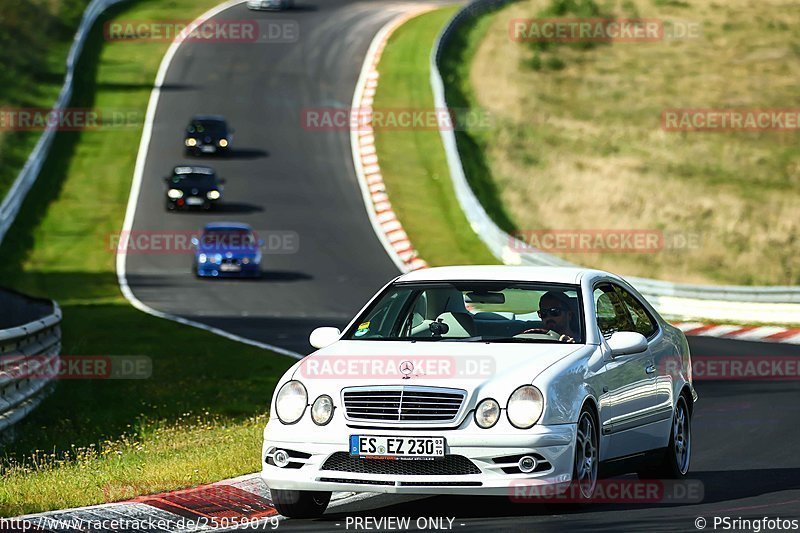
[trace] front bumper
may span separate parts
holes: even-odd
[[[166,201],[167,203],[167,209],[174,210],[206,210],[214,208],[220,199],[214,200],[206,198],[201,198],[201,203],[189,204],[186,198],[175,199],[167,197]]]
[[[186,152],[191,155],[198,156],[203,155],[226,154],[231,146],[222,147],[214,143],[199,143],[193,146],[186,146]]]
[[[247,265],[241,265],[241,270],[237,271],[222,271],[219,264],[207,262],[203,264],[196,263],[196,272],[199,277],[230,278],[256,278],[261,276],[261,271],[260,264],[256,263],[251,263]]]
[[[313,424],[305,420],[289,427],[272,418],[265,429],[262,456],[262,478],[271,489],[298,490],[372,492],[406,494],[461,494],[513,496],[523,487],[547,487],[551,493],[559,494],[567,489],[572,477],[576,428],[575,424],[536,426],[526,431],[518,430],[503,420],[489,430],[482,430],[469,421],[457,429],[442,430],[374,429],[355,429],[341,424],[332,428],[304,427]],[[341,460],[348,451],[349,436],[356,434],[399,436],[443,436],[446,440],[446,456],[463,456],[477,468],[469,468],[473,473],[450,472],[446,474],[439,474],[436,463],[409,469],[426,471],[411,474],[386,471],[388,461],[357,459],[376,471],[364,473],[365,468],[346,470],[341,466],[355,460]],[[541,465],[533,473],[507,473],[502,470],[516,467],[518,459],[495,462],[500,457],[534,455]],[[271,463],[272,455],[277,448],[290,451],[290,467],[280,468]]]

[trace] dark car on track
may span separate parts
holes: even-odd
[[[197,115],[192,118],[186,129],[184,142],[187,155],[220,154],[226,154],[230,150],[232,139],[233,130],[229,127],[224,117],[216,115]]]
[[[195,248],[194,267],[195,274],[199,277],[247,277],[254,278],[261,277],[262,241],[258,240],[251,227],[247,224],[231,222],[218,222],[206,224],[201,235],[191,240]]]
[[[164,178],[166,185],[166,209],[171,210],[182,208],[193,208],[210,209],[221,200],[224,179],[218,178],[215,171],[211,167],[197,166],[176,166],[173,171],[172,175]]]

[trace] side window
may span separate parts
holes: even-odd
[[[657,330],[657,326],[655,321],[649,314],[643,305],[633,296],[627,291],[621,287],[614,285],[615,290],[626,307],[632,319],[632,324],[633,328],[630,331],[638,332],[648,338],[654,334]]]
[[[601,284],[593,291],[593,297],[595,301],[596,311],[596,318],[599,330],[605,338],[609,338],[614,332],[621,331],[633,331],[633,325],[627,310],[612,286],[609,284]]]

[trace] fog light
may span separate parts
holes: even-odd
[[[273,461],[276,467],[283,468],[287,466],[289,462],[289,456],[287,452],[283,450],[277,450],[273,455]]]
[[[535,458],[530,456],[525,456],[520,459],[518,463],[518,467],[522,473],[529,473],[533,471],[537,467],[537,462]]]

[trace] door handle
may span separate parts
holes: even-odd
[[[645,368],[647,374],[652,374],[656,372],[656,366],[652,363]]]

